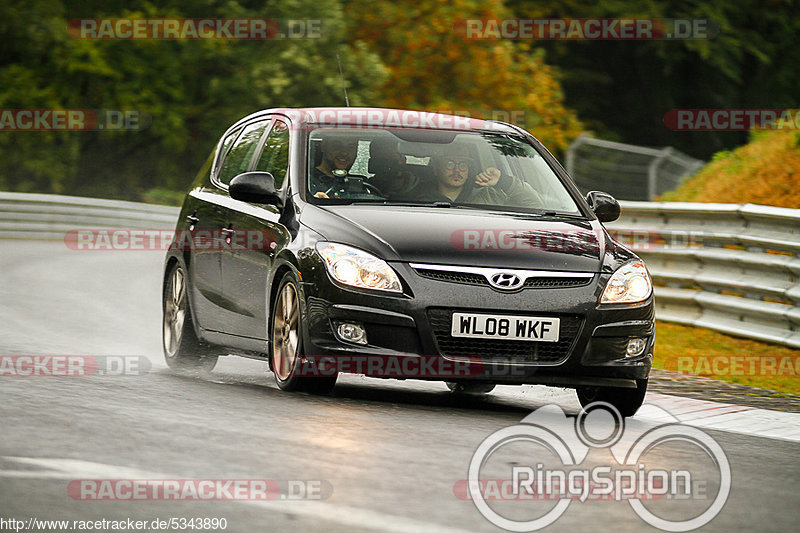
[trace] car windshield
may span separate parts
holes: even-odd
[[[326,127],[313,130],[309,136],[308,192],[312,202],[321,204],[374,203],[389,205],[419,205],[435,207],[466,207],[474,209],[581,215],[576,203],[548,163],[533,146],[520,137],[492,132],[431,130],[405,128],[383,129],[358,129],[339,127]]]

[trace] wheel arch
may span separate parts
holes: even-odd
[[[268,288],[265,305],[267,328],[267,354],[269,359],[270,369],[272,365],[272,324],[273,304],[281,281],[287,272],[293,272],[302,283],[303,277],[299,267],[299,262],[293,253],[285,252],[276,257],[268,282]],[[305,316],[305,310],[301,304],[301,316]],[[301,328],[305,328],[304,320],[301,320]],[[302,287],[298,285],[298,290],[302,292]],[[305,336],[305,330],[301,333]]]
[[[207,342],[203,335],[203,330],[198,321],[193,311],[194,308],[193,293],[189,286],[190,282],[190,278],[187,266],[178,255],[169,255],[166,259],[163,273],[162,284],[162,293],[161,297],[162,303],[162,315],[164,311],[164,299],[169,281],[169,276],[176,265],[184,269],[184,278],[186,286],[186,291],[187,305],[189,309],[191,318],[191,323],[196,336],[200,341]]]

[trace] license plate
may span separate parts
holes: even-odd
[[[454,313],[452,317],[451,336],[456,337],[484,338],[491,339],[518,340],[525,340],[543,342],[557,342],[559,338],[560,318],[479,314],[465,313]]]

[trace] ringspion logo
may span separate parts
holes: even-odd
[[[537,531],[552,524],[565,514],[570,506],[589,501],[628,502],[634,514],[653,527],[672,532],[692,531],[708,523],[721,512],[727,501],[731,486],[731,468],[724,450],[713,438],[698,428],[683,425],[667,411],[651,405],[644,408],[656,410],[658,418],[667,422],[655,425],[626,421],[614,407],[604,401],[589,405],[574,419],[567,416],[558,405],[549,405],[537,409],[518,424],[501,429],[491,434],[478,446],[469,464],[468,479],[458,481],[453,485],[454,496],[463,499],[471,499],[479,512],[491,523],[509,531]],[[665,468],[663,458],[649,455],[661,447],[689,458],[679,467]],[[606,464],[586,459],[593,450],[610,451],[614,461]]]

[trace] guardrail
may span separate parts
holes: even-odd
[[[616,238],[630,247],[646,261],[656,284],[657,317],[662,320],[709,328],[731,334],[800,348],[800,209],[786,209],[755,205],[680,203],[622,202],[622,219],[607,225]],[[120,201],[37,194],[0,193],[0,238],[37,239],[63,239],[66,232],[75,229],[127,228],[173,230],[178,212],[178,208]]]
[[[617,239],[630,247],[645,260],[656,284],[656,316],[662,320],[709,328],[726,333],[800,348],[800,214],[800,210],[745,204],[723,204],[622,202],[622,218],[606,226]]]
[[[63,239],[67,231],[78,229],[106,229],[117,228],[174,230],[179,209],[174,207],[113,200],[54,195],[0,192],[0,238],[35,239]]]

